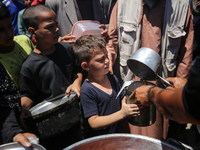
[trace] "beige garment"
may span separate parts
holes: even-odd
[[[145,4],[143,4],[143,13],[141,13],[142,24],[141,41],[141,47],[148,47],[152,49],[153,49],[159,53],[160,50],[161,40],[162,31],[161,31],[163,23],[164,18],[165,6],[165,0],[160,0],[158,4],[151,9]],[[190,8],[189,8],[186,22],[185,27],[186,36],[182,38],[181,44],[179,52],[177,69],[176,76],[181,77],[188,77],[192,62],[193,44],[193,29],[192,16]],[[151,126],[147,127],[138,127],[131,125],[130,126],[130,132],[134,134],[138,134],[147,136],[155,138],[161,140],[165,140],[167,136],[168,130],[168,121],[169,120],[164,117],[157,111],[157,118],[156,123]],[[118,1],[113,9],[110,20],[108,32],[109,36],[107,47],[109,57],[112,57],[112,60],[116,58],[117,56],[117,44],[118,46],[117,37],[117,33],[118,35],[117,28],[117,19]],[[118,73],[116,73],[120,70],[115,70],[114,74],[119,78]],[[119,62],[115,62],[115,68],[117,63]],[[118,60],[117,58],[116,61]]]

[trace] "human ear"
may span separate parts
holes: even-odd
[[[35,37],[35,29],[33,27],[29,27],[28,29],[28,33],[29,32],[31,36]]]
[[[81,64],[81,66],[84,70],[88,71],[89,69],[88,63],[85,61],[84,60]]]

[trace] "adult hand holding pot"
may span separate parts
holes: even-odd
[[[129,96],[130,101],[131,100],[136,98],[138,102],[142,105],[147,106],[151,106],[149,105],[153,104],[150,98],[150,93],[153,87],[154,89],[154,86],[150,85],[144,85],[139,87]]]

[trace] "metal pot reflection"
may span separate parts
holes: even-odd
[[[151,105],[145,108],[144,112],[139,116],[128,118],[127,119],[129,123],[136,126],[140,126],[144,127],[145,126],[149,126],[155,123],[156,119],[156,108],[154,104],[152,105]],[[128,86],[126,90],[126,94],[129,96],[135,89],[143,85],[153,85],[155,84],[148,82],[144,82],[136,81],[134,82]],[[127,104],[130,104],[137,103],[137,99],[132,99],[134,100],[127,99]]]

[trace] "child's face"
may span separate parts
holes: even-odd
[[[92,57],[92,58],[88,64],[88,70],[87,70],[89,74],[94,74],[96,76],[100,75],[104,75],[108,73],[109,71],[109,62],[106,51],[104,50],[103,52],[103,50],[99,48],[96,50],[98,50],[94,57]]]
[[[25,5],[28,7],[32,5],[30,4],[34,1],[32,0],[23,0]]]
[[[57,21],[55,13],[52,11],[47,11],[49,12],[45,12],[39,13],[41,14],[37,17],[39,18],[38,23],[38,28],[39,29],[35,30],[35,36],[37,43],[40,42],[38,43],[47,44],[51,44],[49,45],[56,44],[58,42],[59,34],[60,34],[58,26],[58,21]]]
[[[11,18],[8,18],[0,20],[0,45],[8,47],[13,45],[14,29],[12,23]]]

